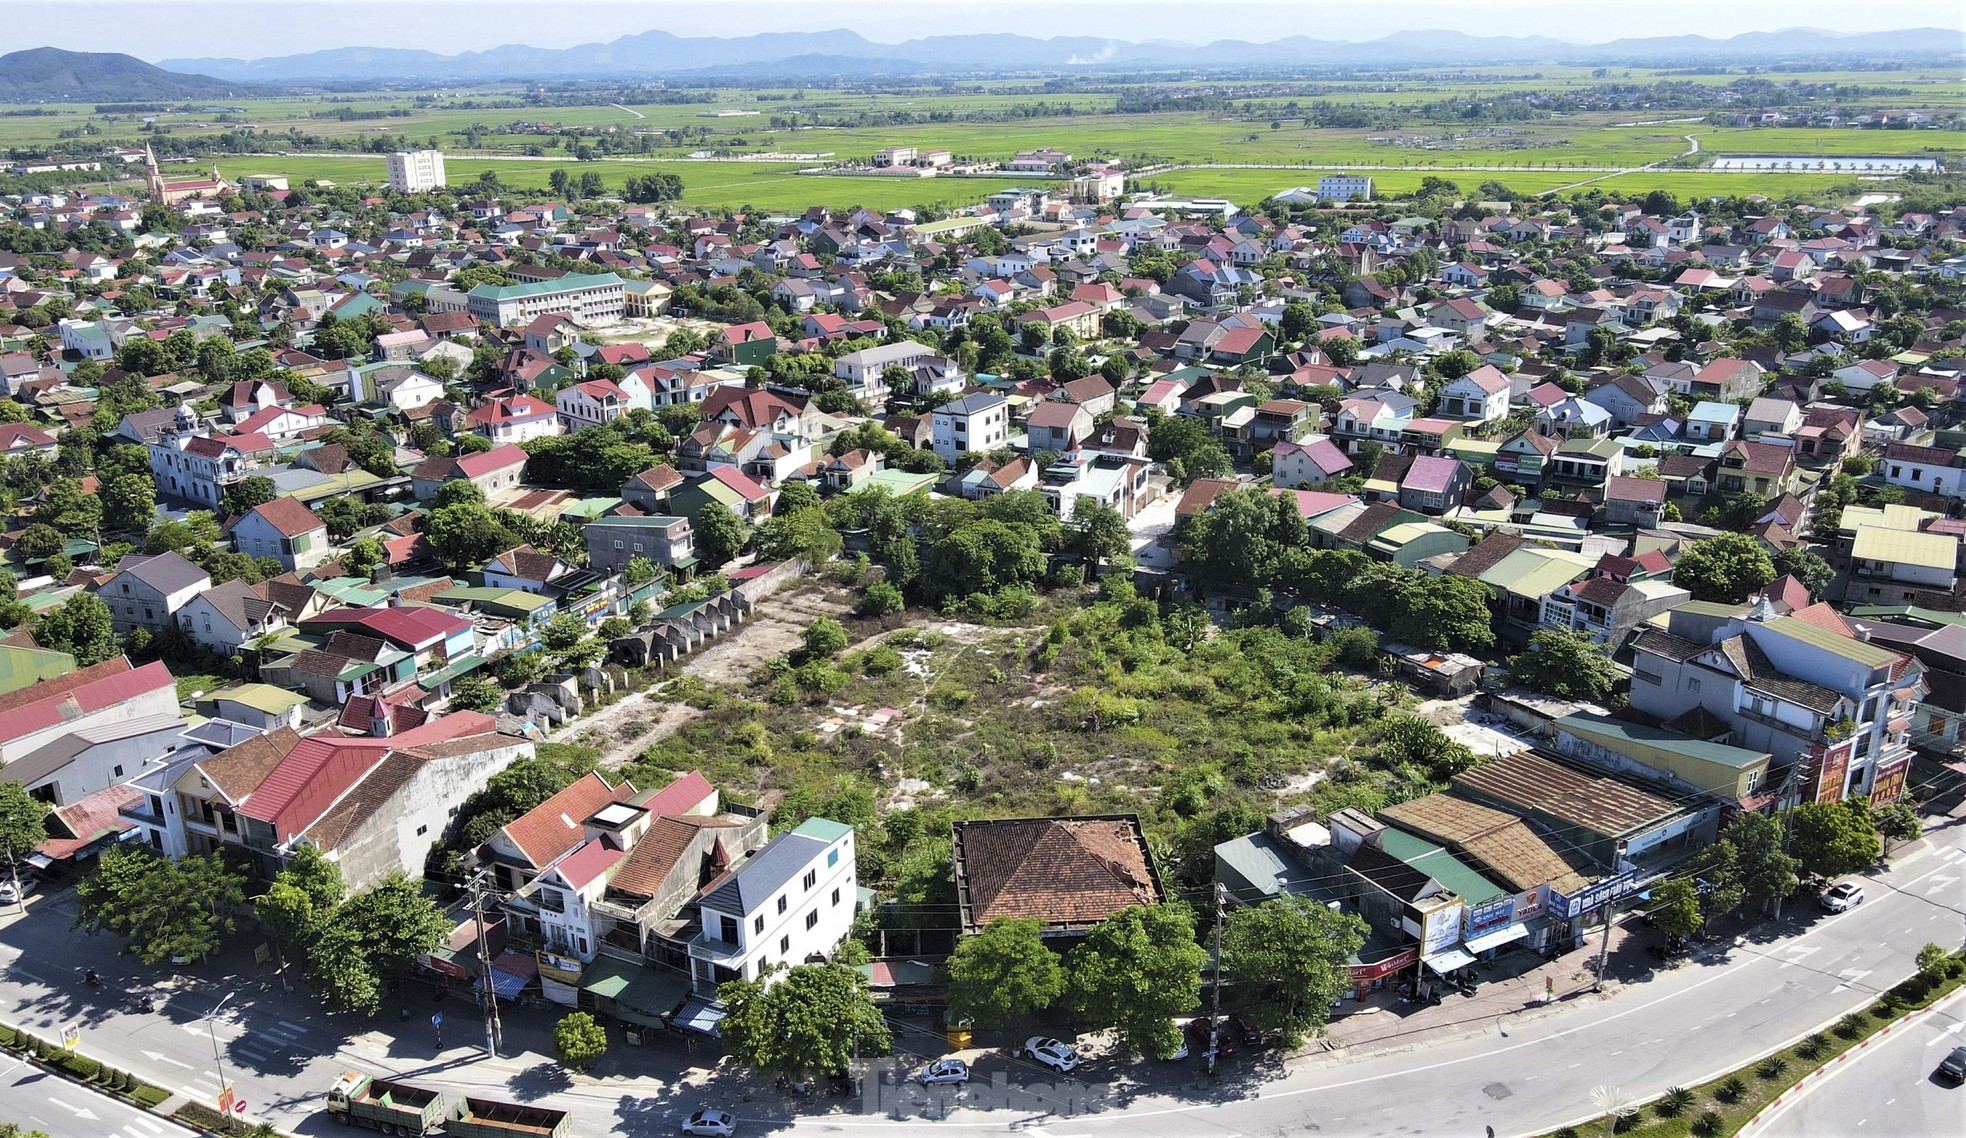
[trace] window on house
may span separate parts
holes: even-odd
[[[1701,686],[1700,680],[1696,677],[1688,677],[1686,683],[1688,691],[1699,691]]]
[[[736,918],[728,915],[719,915],[719,939],[726,943],[734,944],[738,943],[738,923]]]
[[[808,870],[803,879],[803,888],[810,891],[816,884],[817,870]]]
[[[833,849],[828,852],[827,856],[826,863],[829,868],[836,865],[839,859],[839,849]]]
[[[841,892],[839,888],[834,888],[831,894],[831,904],[836,906],[840,903],[841,897]]]
[[[420,837],[426,835],[428,830],[428,824],[424,825],[420,825],[416,831],[416,835]]]
[[[805,927],[809,930],[813,929],[817,925],[819,918],[819,913],[815,910],[808,913],[805,923]]]
[[[779,947],[782,955],[788,955],[790,950],[790,939],[788,935],[781,937]]]
[[[763,932],[765,924],[765,916],[761,914],[754,917],[754,932],[759,933]]]
[[[113,767],[113,777],[120,778],[123,776],[123,768],[120,764]]]
[[[784,914],[787,909],[788,901],[785,896],[780,896],[777,900],[777,913]]]

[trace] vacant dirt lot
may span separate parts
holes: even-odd
[[[819,616],[840,616],[849,610],[846,602],[829,597],[820,587],[807,584],[777,593],[760,600],[747,623],[683,662],[676,674],[693,676],[716,688],[741,687],[767,662],[798,647],[805,629]],[[652,702],[645,693],[635,693],[593,715],[581,717],[549,737],[554,742],[570,742],[603,748],[599,764],[613,769],[633,758],[649,744],[680,729],[700,713],[680,703]]]

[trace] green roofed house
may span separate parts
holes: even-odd
[[[622,278],[612,273],[590,274],[567,274],[552,280],[510,285],[480,285],[466,294],[466,312],[477,321],[487,321],[502,327],[528,324],[538,316],[557,313],[565,314],[578,324],[589,325],[619,320],[625,312],[625,287]]]
[[[199,704],[211,704],[217,717],[270,731],[283,726],[299,729],[300,724],[300,708],[309,701],[305,694],[264,683],[249,683],[228,688],[208,694]]]
[[[1575,713],[1554,721],[1554,747],[1564,755],[1590,765],[1707,794],[1736,805],[1748,803],[1767,788],[1772,756],[1767,752],[1731,745],[1660,726],[1650,726],[1590,713]],[[1702,712],[1704,719],[1688,718],[1684,725],[1724,734],[1727,725]]]
[[[51,680],[74,671],[76,667],[75,658],[69,653],[33,647],[0,644],[0,695],[18,691],[45,680]]]

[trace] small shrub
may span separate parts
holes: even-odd
[[[1892,995],[1888,992],[1869,1008],[1869,1014],[1874,1018],[1882,1022],[1887,1022],[1895,1018],[1901,1013],[1902,1009]]]
[[[1708,1110],[1701,1113],[1693,1123],[1692,1130],[1694,1134],[1707,1138],[1720,1134],[1723,1124],[1722,1115],[1712,1110]]]
[[[886,675],[898,670],[903,662],[900,653],[885,643],[874,647],[866,652],[861,659],[861,666],[864,673],[871,676]]]
[[[1773,1055],[1760,1062],[1755,1068],[1755,1073],[1758,1078],[1771,1081],[1782,1076],[1787,1069],[1788,1061],[1779,1055]]]
[[[131,1097],[145,1106],[154,1108],[170,1098],[171,1092],[154,1086],[138,1083],[131,1092]]]
[[[1854,1039],[1864,1030],[1864,1018],[1858,1013],[1851,1013],[1841,1018],[1833,1029],[1837,1035],[1845,1039]]]
[[[67,1053],[60,1063],[70,1074],[83,1081],[93,1081],[101,1072],[100,1064],[95,1059],[72,1053]]]
[[[1728,1078],[1715,1092],[1717,1098],[1724,1103],[1731,1104],[1737,1103],[1746,1094],[1747,1084],[1740,1076],[1736,1075]]]
[[[1663,1118],[1678,1118],[1692,1105],[1694,1099],[1693,1092],[1683,1087],[1673,1087],[1668,1090],[1655,1106],[1655,1111]]]
[[[1796,1053],[1806,1059],[1816,1059],[1827,1051],[1829,1047],[1829,1040],[1823,1033],[1817,1032],[1807,1037],[1796,1046]]]
[[[927,699],[931,705],[944,710],[954,710],[971,702],[975,696],[974,691],[953,684],[939,683],[928,694]]]

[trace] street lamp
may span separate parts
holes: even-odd
[[[216,1035],[215,1020],[220,1011],[237,992],[228,992],[205,1017],[212,1041],[220,1082],[219,1099],[223,1100],[229,1085],[225,1075],[222,1056]],[[225,1105],[221,1100],[221,1107]]]

